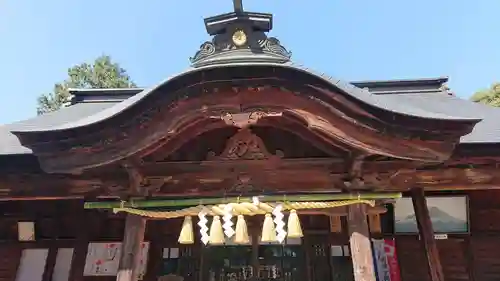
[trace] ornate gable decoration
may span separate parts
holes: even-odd
[[[240,130],[233,136],[227,141],[226,146],[223,152],[218,156],[217,156],[212,152],[207,156],[207,160],[213,160],[211,161],[220,160],[277,160],[283,157],[282,153],[278,150],[275,155],[271,154],[266,148],[261,138],[251,132],[250,128],[245,128]]]
[[[197,67],[214,64],[218,64],[236,62],[265,62],[284,63],[290,61],[291,56],[291,52],[287,51],[276,38],[267,36],[266,32],[270,31],[272,27],[272,15],[264,13],[256,13],[243,11],[241,1],[234,0],[235,4],[235,11],[231,13],[216,16],[204,19],[207,31],[210,35],[214,36],[213,39],[202,44],[194,56],[190,60],[193,67]]]
[[[233,42],[232,37],[227,34],[216,35],[212,41],[204,42],[194,56],[190,58],[192,66],[196,67],[213,64],[219,64],[233,62],[267,62],[284,63],[290,61],[291,56],[291,52],[287,51],[286,48],[281,45],[279,40],[273,37],[268,37],[262,32],[253,32],[249,35],[251,41],[244,43],[239,46]],[[237,32],[244,32],[239,30]]]

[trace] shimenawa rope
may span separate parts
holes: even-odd
[[[114,208],[113,213],[124,212],[150,218],[167,219],[189,216],[196,216],[203,210],[210,216],[223,216],[225,212],[224,211],[225,205],[231,205],[234,216],[243,215],[251,216],[256,215],[263,215],[269,213],[271,213],[275,206],[282,203],[284,210],[317,209],[323,209],[339,207],[355,204],[366,204],[371,206],[375,206],[375,201],[373,200],[354,199],[354,200],[331,201],[325,202],[296,202],[274,203],[260,203],[256,205],[248,202],[213,205],[206,206],[202,205],[196,206],[174,211],[153,211],[130,208]]]

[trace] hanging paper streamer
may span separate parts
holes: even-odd
[[[287,233],[284,228],[285,224],[283,220],[284,216],[282,212],[283,208],[283,204],[278,204],[274,209],[272,213],[274,216],[274,222],[276,225],[276,237],[277,241],[281,243],[285,240]]]
[[[181,244],[194,244],[194,236],[193,229],[192,220],[191,216],[186,216],[182,225],[181,231],[179,236],[178,241]]]
[[[208,232],[209,228],[207,226],[208,221],[206,217],[207,212],[205,211],[207,210],[203,209],[199,212],[198,216],[199,220],[198,225],[200,228],[200,230],[201,240],[204,245],[207,245],[209,241],[209,237]]]
[[[296,210],[291,210],[288,219],[288,227],[287,225],[288,231],[288,237],[291,238],[299,238],[303,237],[303,234],[299,218],[297,214]]]
[[[220,220],[220,216],[214,216],[213,219],[210,229],[210,233],[209,242],[212,245],[220,245],[224,244],[225,240],[224,233],[223,234],[222,224]]]
[[[232,212],[232,206],[229,204],[227,204],[224,208],[224,213],[223,220],[224,222],[223,227],[225,235],[229,238],[231,238],[235,233],[234,229],[233,231]]]
[[[256,206],[258,206],[260,203],[260,201],[258,197],[257,196],[253,196],[252,199],[252,203]]]
[[[241,269],[242,270],[243,280],[247,280],[253,276],[253,267],[251,266],[246,266]]]
[[[295,202],[289,202],[285,205],[278,203],[264,202],[260,202],[259,197],[254,196],[251,203],[246,202],[230,203],[215,205],[199,205],[173,211],[158,211],[144,210],[126,207],[114,208],[113,213],[126,212],[130,214],[159,219],[170,219],[184,217],[183,229],[179,236],[179,242],[184,243],[191,243],[190,235],[194,237],[189,231],[192,226],[192,219],[185,217],[192,217],[198,215],[200,231],[201,241],[206,245],[210,243],[219,244],[225,243],[225,235],[231,237],[240,232],[238,241],[245,243],[247,235],[246,224],[243,216],[238,219],[240,226],[238,231],[234,231],[232,219],[233,215],[266,215],[265,217],[261,239],[262,242],[277,242],[277,237],[281,243],[286,237],[293,238],[299,238],[303,236],[299,218],[295,210],[310,209],[326,209],[357,204],[366,204],[371,206],[375,206],[375,201],[361,199],[353,200],[331,201]],[[290,210],[290,215],[288,218],[288,228],[286,232],[283,223],[283,210]],[[210,229],[207,226],[208,221],[206,216],[215,216]],[[222,225],[220,215],[224,215],[224,231]],[[275,217],[273,223],[273,217],[270,213]],[[277,225],[277,229],[274,223],[274,221]],[[209,232],[214,235],[208,235]]]
[[[262,230],[261,241],[264,242],[275,242],[276,240],[276,232],[273,220],[271,214],[266,214],[265,217]]]
[[[243,215],[238,215],[236,226],[236,230],[235,241],[236,244],[248,244],[250,243],[247,226]]]
[[[274,264],[271,269],[271,279],[277,279],[278,275],[278,271],[276,266]]]

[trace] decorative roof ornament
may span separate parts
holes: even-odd
[[[268,37],[266,33],[272,29],[272,14],[247,12],[243,10],[242,0],[233,0],[234,12],[224,14],[212,17],[206,18],[205,23],[206,29],[209,35],[213,36],[212,40],[202,44],[194,56],[190,58],[193,67],[197,67],[214,64],[232,63],[241,62],[265,62],[284,63],[290,61],[291,56],[291,52],[281,45],[280,41],[273,37]]]

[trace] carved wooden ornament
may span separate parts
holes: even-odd
[[[249,126],[257,123],[261,118],[268,117],[282,116],[282,112],[273,112],[255,111],[250,112],[246,112],[233,114],[229,113],[222,114],[221,116],[211,116],[211,118],[217,119],[219,118],[224,121],[227,125],[234,126],[241,128],[245,128]]]
[[[276,155],[271,154],[266,148],[261,138],[251,132],[250,128],[244,128],[239,131],[227,141],[226,146],[223,152],[219,156],[215,156],[212,151],[207,157],[208,160],[268,160],[279,159],[283,156],[278,151]]]

